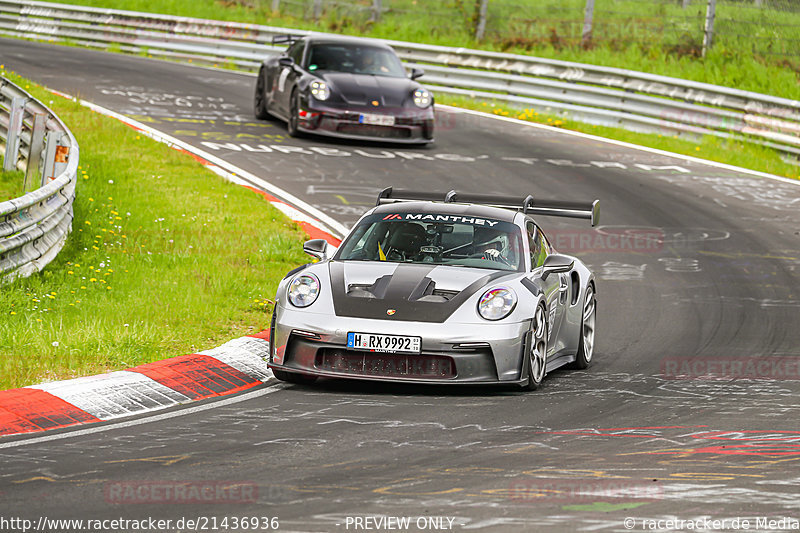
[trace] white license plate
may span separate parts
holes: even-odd
[[[393,126],[395,123],[395,117],[391,115],[371,114],[359,114],[359,123],[371,125]]]
[[[347,336],[347,346],[352,349],[377,352],[400,353],[420,353],[421,349],[421,337],[409,336],[387,335],[352,332],[349,332]]]

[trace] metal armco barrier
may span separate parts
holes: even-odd
[[[78,145],[73,135],[55,114],[22,89],[0,76],[0,150],[4,155],[4,167],[9,170],[22,170],[25,174],[25,190],[36,189],[16,199],[0,202],[0,282],[27,276],[44,268],[61,250],[71,229],[79,153]]]
[[[504,101],[516,107],[530,108],[543,113],[559,114],[578,121],[639,131],[696,138],[699,134],[738,139],[770,147],[795,157],[800,157],[800,101],[640,72],[510,54],[391,41],[387,41],[409,65],[426,69],[424,81],[438,92]],[[22,0],[0,0],[0,35],[75,43],[87,46],[223,66],[255,71],[265,57],[282,49],[270,46],[272,36],[287,33],[306,34],[311,32],[283,28]]]

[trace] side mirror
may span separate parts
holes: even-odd
[[[287,56],[283,56],[278,59],[279,66],[284,67],[291,68],[293,69],[295,64],[292,58],[291,58]]]
[[[328,244],[325,239],[311,239],[313,240],[306,241],[303,246],[303,251],[308,254],[320,260],[321,261],[327,259],[327,253]]]
[[[569,272],[573,267],[574,263],[574,259],[570,257],[558,254],[554,254],[547,256],[542,266],[543,269],[541,277],[544,281],[551,274]]]
[[[410,78],[411,80],[415,80],[419,78],[425,74],[424,70],[420,68],[412,68],[411,75],[410,73]]]

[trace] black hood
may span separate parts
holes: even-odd
[[[329,85],[332,92],[340,97],[347,103],[353,105],[367,105],[374,101],[378,101],[381,107],[402,107],[413,91],[421,85],[407,78],[368,75],[336,72],[320,72],[318,73]]]
[[[442,323],[448,319],[463,303],[493,281],[505,276],[514,276],[518,273],[477,269],[457,269],[445,266],[399,263],[387,263],[381,271],[367,279],[355,279],[347,273],[348,262],[330,261],[329,266],[333,302],[336,315],[344,317]],[[447,283],[448,274],[459,279]],[[391,309],[395,312],[390,315],[386,312]]]

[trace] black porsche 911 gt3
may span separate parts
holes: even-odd
[[[257,79],[254,101],[255,118],[264,119],[274,116],[287,122],[289,136],[296,136],[302,132],[356,139],[364,139],[408,143],[429,143],[434,139],[434,96],[416,81],[424,72],[420,69],[412,69],[410,76],[392,48],[380,42],[357,38],[322,35],[310,35],[302,37],[286,36],[275,39],[292,43],[283,54],[271,57],[263,62]]]

